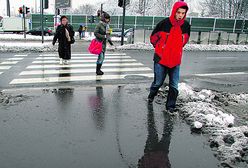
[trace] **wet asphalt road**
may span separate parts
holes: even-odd
[[[227,92],[237,93],[244,92],[248,92],[248,52],[189,52],[185,51],[183,57],[181,66],[180,75],[181,82],[185,82],[192,86],[196,88],[201,88]],[[153,57],[153,51],[126,51],[126,53],[134,55],[134,58],[152,68],[153,68],[153,62],[151,61]]]
[[[205,136],[191,134],[190,130],[186,123],[176,116],[172,117],[163,111],[164,109],[163,105],[156,104],[148,106],[146,102],[147,91],[148,85],[142,84],[137,84],[133,85],[126,85],[68,88],[50,89],[26,91],[21,91],[17,94],[24,94],[29,97],[24,101],[11,106],[7,106],[1,107],[0,119],[0,130],[1,134],[0,141],[0,162],[2,168],[8,168],[12,167],[21,168],[33,167],[34,168],[76,168],[80,167],[87,168],[97,168],[101,167],[108,168],[149,167],[154,166],[180,168],[216,168],[219,163],[213,155],[207,142]]]
[[[23,58],[6,70],[0,70],[4,73],[0,75],[1,90],[5,93],[13,95],[22,94],[29,97],[18,103],[0,106],[0,151],[1,155],[0,159],[1,167],[6,168],[13,167],[24,168],[28,167],[39,168],[76,168],[80,167],[89,168],[97,168],[102,167],[111,168],[142,167],[161,163],[160,167],[187,168],[215,168],[220,164],[214,156],[207,142],[207,137],[192,134],[188,125],[178,117],[172,117],[165,113],[163,105],[156,104],[147,107],[146,99],[152,78],[141,76],[126,76],[124,79],[56,82],[50,83],[32,83],[13,85],[9,83],[15,79],[22,79],[21,72],[26,71],[32,71],[32,69],[25,69],[43,53],[0,53],[1,62],[5,61],[10,58]],[[242,92],[247,92],[248,84],[248,54],[236,52],[185,52],[181,69],[181,82],[185,82],[194,87],[237,93]],[[153,69],[152,51],[125,51],[126,55],[147,67]],[[73,52],[78,53],[85,50],[86,43],[82,46],[74,46]],[[108,72],[104,75],[122,75],[124,72]],[[39,74],[39,76],[31,76],[37,78],[52,77],[49,75]],[[66,73],[57,77],[69,77]],[[238,72],[237,75],[227,73]],[[28,56],[13,56],[19,54]],[[69,76],[80,75],[76,73]]]
[[[184,52],[184,54],[180,72],[181,80],[180,82],[185,82],[196,88],[203,88],[220,91],[230,92],[234,93],[247,92],[248,84],[248,56],[247,52]],[[28,55],[14,65],[11,65],[11,68],[7,70],[0,70],[4,72],[1,76],[0,81],[0,90],[26,87],[52,87],[60,85],[61,86],[82,85],[93,86],[99,83],[93,81],[95,80],[87,81],[88,80],[80,81],[60,82],[32,84],[9,85],[13,79],[25,78],[25,76],[20,76],[21,71],[29,71],[33,69],[26,69],[29,65],[35,65],[31,63],[43,53],[22,53]],[[153,51],[127,51],[123,52],[120,51],[116,52],[109,52],[110,54],[119,53],[124,53],[132,59],[136,59],[136,63],[142,63],[144,67],[150,68],[150,71],[145,73],[153,73],[153,60],[152,62],[153,55]],[[126,76],[124,80],[101,80],[101,84],[117,84],[122,83],[126,84],[133,83],[152,83],[152,78],[132,76]],[[15,53],[1,53],[0,61],[4,61],[8,58],[14,58]],[[70,74],[71,73],[61,74],[62,75],[56,74],[60,77],[67,76],[80,76],[80,73]],[[120,72],[110,73],[107,72],[108,75],[114,75],[133,74]],[[85,52],[78,52],[83,49],[75,47],[75,54],[85,53],[86,49],[82,50]],[[42,78],[51,76],[41,73],[40,75],[35,77]],[[47,69],[42,67],[38,70],[44,71]],[[75,56],[79,59],[83,60],[84,58],[81,59],[80,56]],[[92,61],[96,59],[95,57],[91,57]],[[107,67],[103,65],[103,69]],[[93,65],[90,69],[94,69]],[[94,73],[89,74],[94,76]],[[63,70],[64,68],[58,69]]]

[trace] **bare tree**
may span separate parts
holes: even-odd
[[[82,14],[91,15],[95,14],[95,10],[96,11],[93,5],[89,4],[84,4],[86,5],[82,5],[75,9],[71,11],[73,14]]]
[[[172,8],[173,2],[174,4],[175,0],[157,0],[157,8],[159,9],[160,15],[169,16],[170,14],[170,12]]]
[[[218,17],[225,18],[228,16],[230,18],[238,18],[246,16],[248,11],[247,12],[248,4],[248,0],[206,0],[203,4],[204,7],[207,8],[208,14],[208,16]],[[225,14],[228,13],[228,15]]]

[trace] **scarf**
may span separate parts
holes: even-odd
[[[65,34],[68,41],[69,43],[71,41],[71,37],[70,37],[69,32],[66,27],[65,29]]]

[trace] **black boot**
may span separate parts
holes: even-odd
[[[101,70],[102,64],[97,64],[96,70],[96,74],[99,75],[103,75],[104,74]]]
[[[157,93],[158,92],[150,91],[150,92],[148,96],[148,103],[152,103],[153,102],[155,97]]]
[[[178,93],[178,90],[172,87],[170,87],[169,90],[167,97],[166,108],[168,110],[170,110],[174,111],[176,106],[176,102],[178,95],[179,91]]]

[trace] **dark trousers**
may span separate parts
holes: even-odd
[[[158,63],[154,63],[154,80],[150,88],[150,92],[149,96],[150,98],[154,98],[157,94],[160,87],[162,86],[167,75],[168,73],[169,79],[169,92],[167,98],[166,107],[167,111],[169,109],[174,109],[175,107],[178,94],[178,87],[179,79],[180,65],[177,66],[172,68],[169,68]]]

